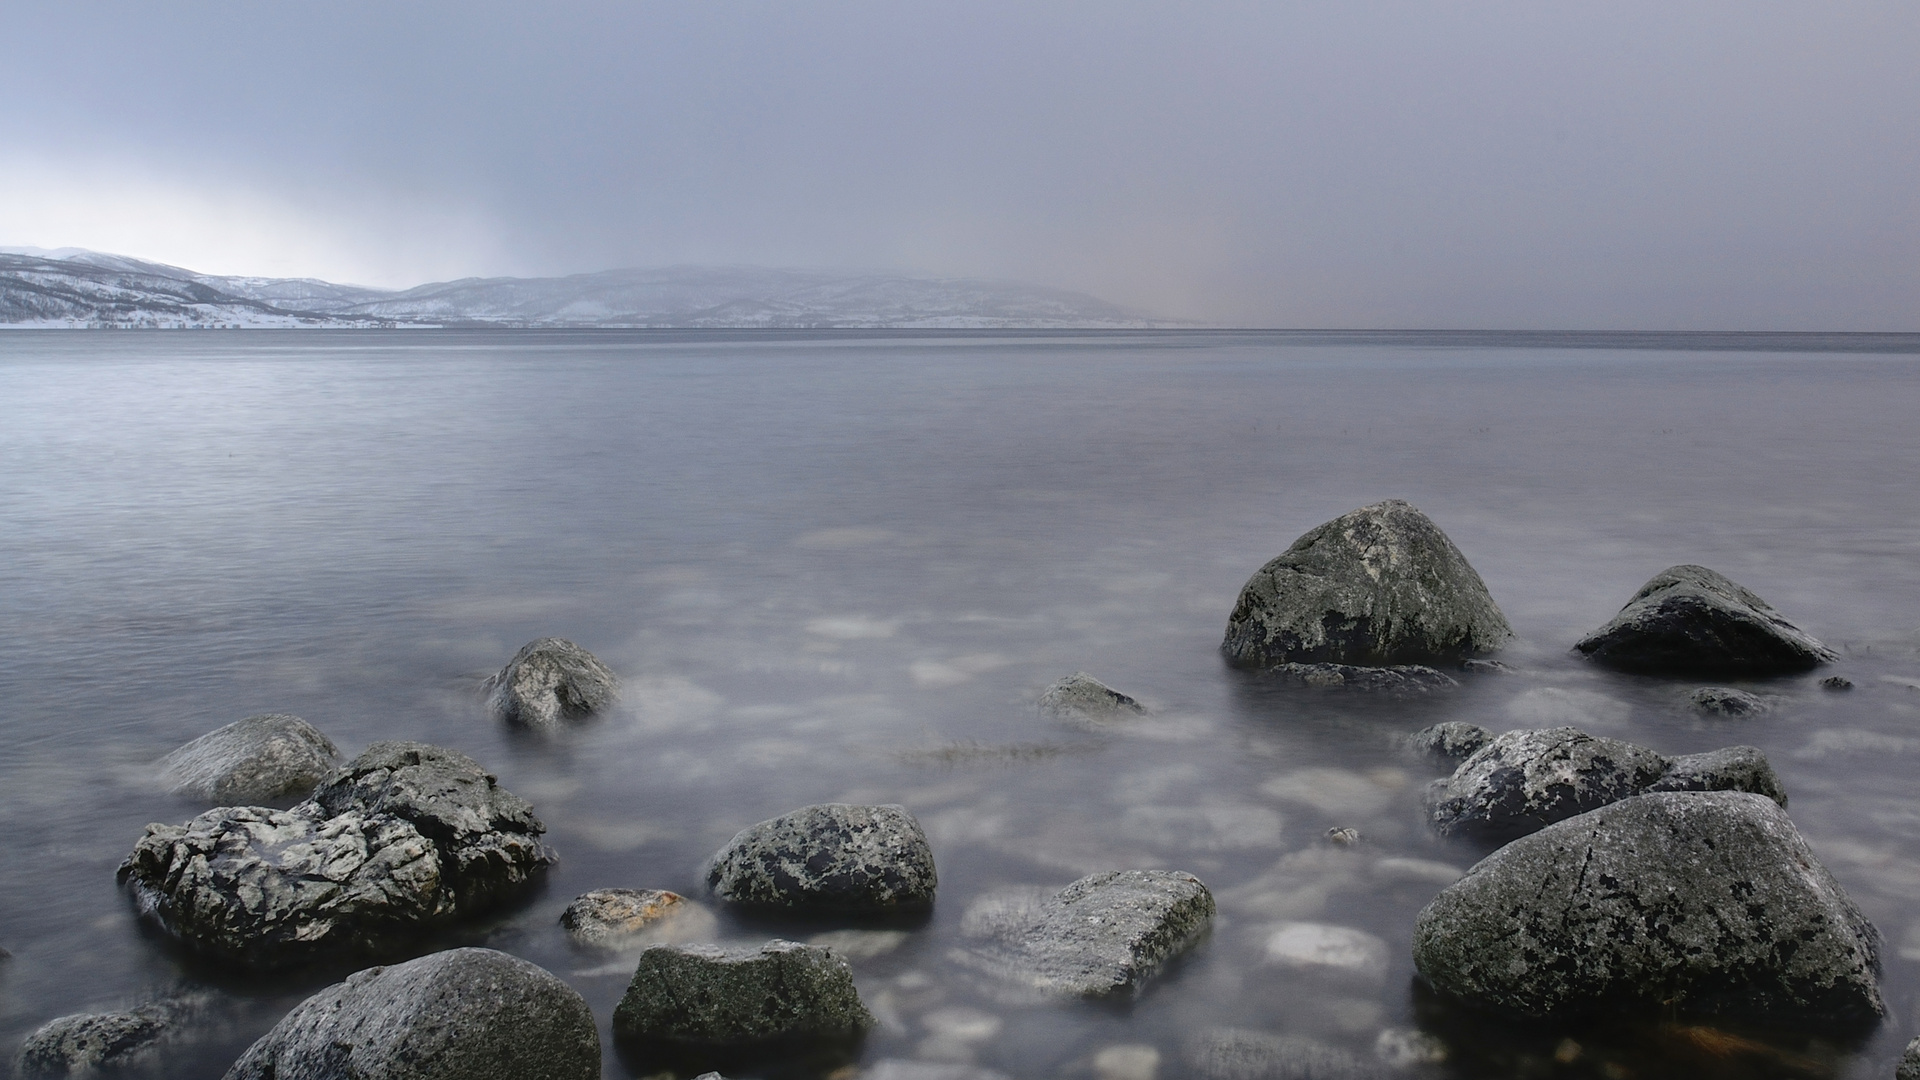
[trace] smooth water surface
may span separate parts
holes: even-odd
[[[353,754],[378,738],[422,739],[467,751],[534,804],[563,860],[527,903],[419,945],[486,943],[543,964],[583,992],[605,1028],[632,961],[574,951],[555,921],[570,898],[593,887],[658,887],[701,898],[700,863],[741,826],[814,802],[901,802],[926,825],[940,866],[939,903],[925,925],[860,941],[856,978],[881,1023],[860,1058],[969,1062],[1016,1077],[1178,1078],[1194,1034],[1222,1026],[1308,1036],[1367,1057],[1419,1030],[1446,1043],[1450,1059],[1407,1076],[1885,1076],[1920,1016],[1920,343],[1908,338],[1637,338],[1267,334],[271,332],[0,335],[0,946],[0,1053],[50,1017],[184,992],[205,1005],[205,1031],[174,1058],[176,1075],[211,1077],[332,971],[250,979],[194,962],[140,926],[113,873],[148,821],[183,821],[202,809],[157,787],[152,760],[213,727],[262,711],[299,713]],[[1884,935],[1889,1021],[1863,1046],[1841,1046],[1794,1031],[1737,1032],[1640,1022],[1516,1028],[1436,1001],[1416,986],[1407,947],[1419,907],[1482,851],[1432,839],[1418,813],[1431,768],[1396,751],[1395,737],[1447,718],[1504,728],[1568,723],[1677,754],[1745,742],[1763,747],[1788,786],[1793,820]],[[1507,676],[1466,677],[1457,692],[1412,701],[1276,687],[1225,668],[1216,649],[1239,585],[1310,526],[1388,496],[1410,499],[1449,531],[1518,629]],[[1212,886],[1221,910],[1212,936],[1130,1007],[1017,1004],[948,960],[969,902],[1007,886],[1059,887],[1090,871],[1139,867],[1190,869]],[[1687,561],[1724,571],[1840,651],[1852,693],[1820,691],[1813,675],[1764,684],[1780,707],[1754,720],[1703,720],[1684,705],[1689,682],[1608,675],[1567,654],[1657,570]],[[624,676],[625,698],[613,713],[548,738],[505,732],[486,717],[478,684],[527,640],[552,633],[585,644]],[[1387,943],[1386,970],[1293,969],[1268,961],[1265,942],[1287,921],[1352,926]],[[1153,715],[1095,731],[1040,716],[1032,703],[1048,682],[1083,669],[1152,705]],[[815,936],[836,926],[744,924],[721,912],[716,934],[730,942]],[[607,1045],[607,1076],[646,1071]],[[1328,846],[1329,827],[1358,828],[1359,846]]]

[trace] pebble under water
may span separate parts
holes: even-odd
[[[841,948],[877,1020],[855,1064],[901,1080],[1008,1077],[1157,1080],[1199,1076],[1192,1045],[1214,1028],[1308,1037],[1403,1077],[1885,1077],[1920,1020],[1920,337],[988,332],[100,332],[0,335],[0,913],[0,1054],[50,1018],[180,996],[195,1010],[195,1041],[171,1051],[168,1075],[210,1078],[340,968],[248,976],[190,957],[142,925],[113,875],[149,821],[185,822],[204,806],[165,793],[152,763],[207,730],[259,712],[304,716],[351,756],[378,739],[419,739],[467,752],[533,804],[562,860],[524,903],[418,942],[418,952],[479,943],[538,963],[582,992],[600,1023],[609,1078],[652,1072],[617,1049],[606,1028],[634,959],[576,949],[557,921],[572,898],[593,888],[673,889],[713,912],[701,935],[739,945],[779,936]],[[1790,817],[1884,937],[1886,1021],[1865,1039],[1625,1016],[1523,1025],[1460,1008],[1417,984],[1409,951],[1416,913],[1487,849],[1434,837],[1420,816],[1420,792],[1439,770],[1396,749],[1401,735],[1449,719],[1501,729],[1569,724],[1676,755],[1744,743],[1763,748],[1791,796]],[[1218,651],[1227,615],[1245,578],[1315,524],[1386,497],[1410,499],[1459,545],[1518,632],[1500,674],[1462,674],[1459,689],[1407,699],[1280,685],[1226,667]],[[1014,998],[951,958],[969,904],[1008,890],[1055,889],[1096,870],[1189,870],[1210,885],[1220,908],[1211,935],[1131,1004],[1038,1004]],[[743,920],[703,895],[701,863],[741,827],[818,802],[900,803],[925,826],[939,867],[936,907],[909,922]],[[1807,676],[1733,683],[1610,674],[1568,652],[1657,570],[1706,564],[1754,590],[1841,657]],[[551,735],[510,731],[489,718],[480,684],[532,638],[578,641],[623,677],[618,706]],[[1147,715],[1078,725],[1036,709],[1045,686],[1079,669],[1140,700]],[[1702,684],[1761,693],[1772,708],[1740,719],[1701,715],[1687,699]]]

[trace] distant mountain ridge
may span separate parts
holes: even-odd
[[[731,328],[1133,328],[1190,325],[1146,316],[1081,293],[1004,281],[816,270],[688,266],[659,269],[624,269],[551,278],[469,278],[399,290],[374,289],[309,279],[210,275],[122,256],[71,250],[0,249],[0,327],[360,327],[439,326]]]

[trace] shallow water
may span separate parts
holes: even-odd
[[[172,1059],[175,1076],[212,1076],[332,971],[247,979],[193,962],[139,927],[113,873],[148,820],[184,821],[200,808],[158,790],[150,762],[211,727],[268,710],[301,714],[353,754],[377,738],[419,738],[469,752],[534,804],[563,860],[526,904],[419,945],[484,943],[539,962],[580,989],[605,1027],[632,963],[571,949],[556,922],[568,899],[592,887],[658,887],[698,897],[700,862],[740,827],[811,802],[901,802],[928,828],[941,872],[939,903],[926,923],[878,937],[838,937],[881,1024],[860,1058],[971,1062],[1018,1077],[1179,1078],[1189,1035],[1219,1025],[1305,1036],[1370,1057],[1422,1030],[1450,1055],[1407,1076],[1886,1076],[1920,1014],[1920,355],[1916,338],[1257,334],[332,332],[16,333],[0,336],[0,928],[0,1053],[48,1018],[187,990],[205,1005],[205,1039]],[[1568,723],[1677,754],[1745,742],[1764,748],[1792,795],[1791,816],[1885,937],[1887,1023],[1858,1047],[1804,1035],[1623,1022],[1517,1028],[1436,1001],[1415,986],[1408,948],[1416,911],[1480,850],[1431,838],[1417,812],[1431,769],[1397,754],[1394,737],[1448,718],[1503,728]],[[1445,528],[1483,576],[1520,635],[1502,657],[1519,671],[1413,701],[1274,687],[1225,668],[1215,651],[1237,589],[1251,572],[1321,520],[1386,497],[1409,498]],[[1190,869],[1221,904],[1213,935],[1131,1007],[1015,1003],[948,960],[970,901],[1128,866]],[[1681,700],[1696,683],[1605,674],[1566,653],[1656,571],[1680,561],[1707,564],[1745,584],[1839,651],[1852,693],[1821,692],[1811,676],[1765,683],[1780,706],[1753,720],[1701,720]],[[478,682],[527,640],[549,633],[580,641],[624,675],[626,694],[612,714],[550,738],[514,736],[485,717]],[[1152,716],[1092,730],[1041,717],[1032,702],[1053,679],[1082,668],[1150,704]],[[1316,933],[1301,922],[1351,929],[1340,967],[1287,963]],[[845,925],[742,923],[718,913],[722,938],[813,937]],[[607,1045],[607,1076],[647,1070]],[[1362,832],[1351,849],[1319,840],[1330,826]]]

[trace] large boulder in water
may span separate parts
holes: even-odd
[[[339,765],[339,752],[330,739],[302,719],[288,714],[264,714],[237,721],[208,733],[172,751],[159,761],[163,776],[172,791],[222,805],[253,804],[307,795]]]
[[[501,671],[487,680],[488,707],[496,718],[516,726],[543,729],[555,728],[563,720],[580,719],[612,703],[618,694],[618,677],[593,654],[566,639],[547,637],[526,644]]]
[[[489,949],[465,948],[431,954],[402,964],[366,969],[308,998],[253,1044],[225,1074],[225,1080],[341,1080],[348,1077],[388,1080],[597,1080],[601,1075],[601,1046],[592,1012],[580,994],[548,972],[528,962]]]
[[[310,799],[283,812],[255,806],[212,809],[182,826],[152,824],[118,872],[144,911],[171,934],[200,951],[252,966],[273,967],[302,961],[324,953],[386,951],[417,937],[422,928],[484,911],[519,891],[555,858],[539,839],[544,827],[526,804],[464,754],[421,743],[378,742],[324,783]]]
[[[952,956],[956,961],[1048,997],[1137,998],[1153,975],[1208,932],[1216,909],[1210,890],[1195,876],[1177,871],[1134,870],[1094,874],[1074,882],[1053,896],[1030,903],[1008,905],[990,896],[977,902],[962,921],[962,934],[974,940]]]
[[[1814,855],[1779,805],[1761,796],[1742,792],[1676,792],[1639,795],[1554,824],[1496,850],[1436,897],[1417,917],[1413,950],[1417,971],[1438,990],[1470,1002],[1533,1017],[1597,1010],[1622,1010],[1839,1024],[1871,1023],[1886,1012],[1878,987],[1878,934]]]
[[[1787,798],[1764,755],[1754,747],[1737,747],[1673,758],[1621,740],[1590,735],[1572,727],[1511,731],[1499,736],[1462,762],[1451,777],[1435,782],[1427,796],[1428,817],[1439,833],[1501,842],[1641,793],[1669,790],[1742,790],[1765,795],[1785,806]]]
[[[1233,663],[1254,667],[1322,663],[1371,666],[1459,660],[1496,649],[1512,638],[1512,630],[1478,575],[1444,533],[1420,511],[1402,500],[1389,500],[1355,510],[1306,533],[1248,580],[1230,617],[1222,650]]]
[[[626,1044],[664,1052],[674,1058],[722,1065],[769,1047],[849,1043],[865,1033],[875,1022],[858,995],[848,963],[826,948],[775,939],[756,949],[729,949],[710,944],[652,946],[641,953],[633,978],[611,1017],[614,1035]]]
[[[1678,565],[1661,572],[1645,584],[1612,620],[1577,643],[1574,649],[1607,666],[1626,671],[1653,674],[1760,677],[1804,671],[1836,658],[1831,650],[1786,620],[1760,597],[1713,570],[1696,565]]]
[[[932,903],[938,880],[930,847],[920,824],[901,807],[821,803],[742,829],[713,858],[707,870],[708,885],[719,898],[747,905],[828,912],[879,913],[923,909]]]

